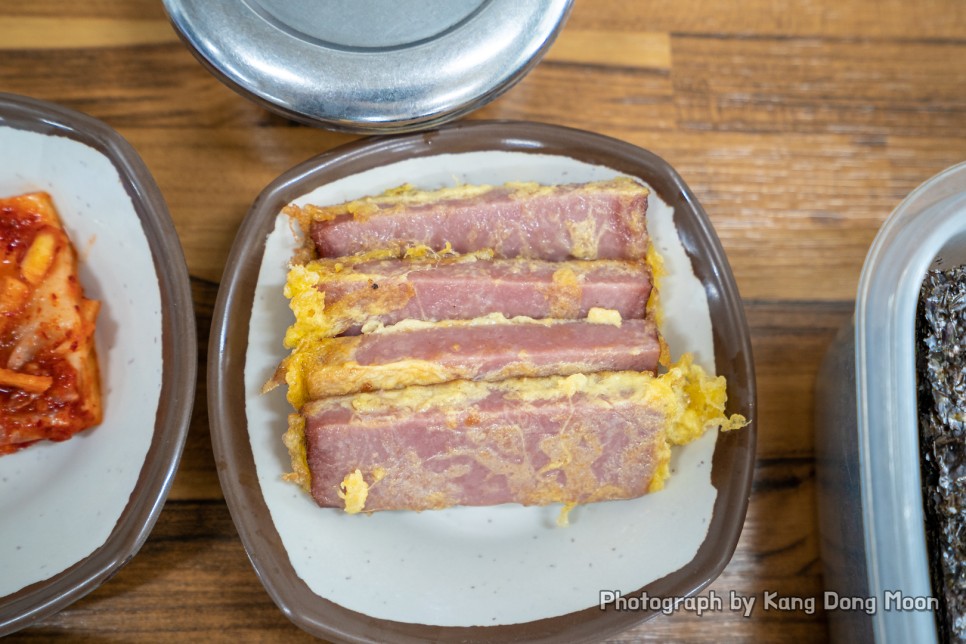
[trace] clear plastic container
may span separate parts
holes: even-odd
[[[853,322],[841,330],[825,358],[816,383],[816,444],[819,522],[826,591],[826,608],[854,597],[865,602],[858,608],[828,610],[833,641],[936,642],[936,617],[933,611],[910,608],[908,604],[932,596],[925,539],[916,392],[915,318],[920,289],[928,269],[966,264],[966,162],[938,174],[911,193],[884,223],[868,254],[860,280]]]

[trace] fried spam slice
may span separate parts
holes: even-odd
[[[94,336],[99,303],[85,298],[77,273],[77,257],[49,195],[39,192],[0,200],[0,454],[10,453],[39,440],[65,440],[82,430],[100,423],[102,416],[101,395]]]
[[[328,396],[461,380],[495,381],[513,377],[534,377],[605,371],[657,371],[661,348],[657,326],[650,320],[622,320],[616,312],[593,308],[590,320],[536,320],[529,318],[507,318],[499,314],[463,321],[423,322],[408,320],[369,334],[320,339],[302,344],[283,364],[273,384],[288,383],[292,404],[301,406],[303,398],[312,400]]]
[[[605,181],[549,186],[532,183],[510,183],[500,186],[461,186],[426,192],[406,185],[380,195],[332,206],[293,207],[291,213],[298,217],[309,234],[319,257],[345,256],[372,249],[425,245],[439,252],[448,246],[460,254],[491,248],[499,258],[523,258],[559,261],[570,259],[643,259],[647,250],[648,240],[645,223],[648,190],[627,176]]]
[[[368,325],[389,325],[408,319],[434,321],[471,319],[494,313],[512,317],[583,319],[593,307],[616,310],[623,319],[644,318],[652,283],[651,269],[647,262],[613,260],[552,262],[522,259],[493,259],[491,251],[480,251],[465,255],[422,253],[417,257],[387,257],[387,252],[373,251],[348,257],[317,260],[293,265],[288,276],[285,292],[297,319],[286,337],[286,346],[293,347],[306,336],[333,336],[344,333],[355,334]]]
[[[350,513],[386,510],[427,510],[459,505],[471,506],[516,503],[525,505],[574,504],[636,497],[662,488],[668,474],[671,445],[690,442],[714,427],[732,429],[745,424],[740,416],[725,417],[725,379],[710,376],[686,359],[659,376],[635,371],[509,379],[497,382],[464,381],[327,398],[307,403],[298,414],[292,414],[287,440],[295,472],[288,478],[303,485],[321,507],[339,507]]]

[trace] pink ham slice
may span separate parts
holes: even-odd
[[[357,333],[360,326],[368,322],[378,322],[388,325],[406,319],[431,320],[470,319],[497,312],[509,317],[577,319],[585,317],[592,307],[617,310],[624,319],[643,318],[651,288],[650,269],[645,262],[606,261],[574,261],[559,263],[532,260],[438,261],[381,260],[347,267],[338,272],[328,272],[319,287],[325,294],[326,314],[331,320],[334,333]]]
[[[411,385],[427,385],[461,379],[493,381],[522,376],[534,377],[605,371],[656,371],[661,350],[657,328],[651,320],[626,320],[619,326],[578,321],[546,321],[431,325],[426,328],[320,340],[311,358],[301,365],[309,399],[384,389],[396,389]]]
[[[593,374],[581,376],[505,380],[497,383],[460,382],[324,399],[307,404],[303,409],[308,466],[311,473],[311,494],[321,507],[344,507],[340,488],[345,478],[357,470],[369,488],[363,511],[436,509],[456,505],[580,503],[636,497],[648,492],[652,479],[669,457],[663,412],[647,405],[640,393],[653,382],[647,374]]]
[[[534,184],[513,184],[468,192],[457,189],[429,192],[397,190],[385,195],[329,207],[308,206],[302,211],[311,222],[309,231],[319,257],[345,256],[368,250],[426,245],[439,252],[448,246],[461,253],[492,248],[496,257],[511,258],[518,257],[560,261],[568,259],[642,259],[646,253],[648,241],[645,225],[648,190],[626,177],[608,181],[547,187]]]

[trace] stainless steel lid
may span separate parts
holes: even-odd
[[[425,129],[458,117],[489,102],[522,78],[544,53],[567,17],[572,0],[163,0],[174,27],[201,61],[226,84],[266,107],[295,120],[341,130],[359,132],[398,132]]]

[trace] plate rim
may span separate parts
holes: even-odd
[[[162,379],[151,442],[133,490],[108,538],[89,555],[58,574],[0,598],[0,636],[15,632],[59,611],[96,589],[136,555],[153,529],[168,493],[180,460],[193,408],[197,373],[197,343],[178,344],[176,338],[197,337],[188,271],[181,245],[160,189],[137,152],[117,131],[98,119],[52,102],[0,91],[0,126],[62,137],[87,145],[106,157],[116,170],[138,216],[150,250],[159,287],[161,306]]]
[[[208,407],[213,447],[226,502],[253,567],[271,598],[292,622],[313,635],[351,642],[377,642],[388,636],[403,642],[423,641],[428,637],[442,641],[592,641],[627,629],[655,616],[659,611],[620,612],[592,607],[558,616],[515,624],[490,626],[441,626],[407,623],[375,618],[343,607],[312,592],[293,570],[261,493],[248,436],[246,411],[239,403],[245,396],[243,377],[248,341],[250,312],[267,236],[281,207],[325,181],[331,181],[410,158],[492,150],[557,155],[606,166],[640,177],[644,168],[660,168],[661,177],[643,177],[667,199],[686,207],[694,227],[685,235],[675,221],[689,259],[702,252],[711,259],[707,266],[695,265],[695,272],[707,291],[714,321],[712,328],[719,373],[728,376],[729,413],[742,413],[750,422],[743,430],[719,433],[712,462],[712,484],[718,489],[707,535],[692,560],[683,567],[638,589],[652,596],[692,595],[703,589],[719,575],[734,554],[747,510],[754,467],[757,428],[756,391],[750,336],[734,278],[708,216],[677,172],[656,154],[620,140],[587,131],[540,123],[496,120],[459,122],[429,132],[371,138],[345,144],[302,162],[272,181],[258,196],[239,229],[227,261],[214,310],[208,356]],[[730,495],[720,492],[726,481],[732,484]],[[723,319],[713,315],[722,306],[727,314]],[[243,316],[227,314],[234,310],[249,311]],[[257,523],[256,515],[267,517],[267,524]]]

